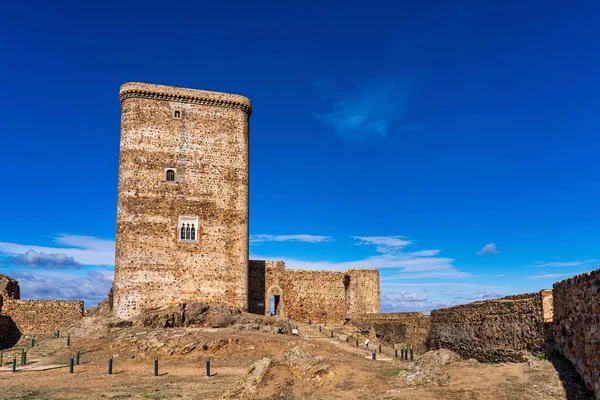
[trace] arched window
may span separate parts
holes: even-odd
[[[171,169],[168,169],[166,172],[166,181],[170,182],[174,182],[175,180],[175,171]]]
[[[174,118],[179,119],[181,118],[181,111],[177,110],[175,111],[174,112]]]
[[[199,218],[194,216],[180,216],[178,220],[178,229],[177,234],[179,238],[179,241],[186,242],[197,242],[199,234]]]

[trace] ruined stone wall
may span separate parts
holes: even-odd
[[[118,317],[130,318],[146,307],[160,306],[172,302],[199,302],[214,303],[246,310],[248,297],[248,146],[250,101],[243,96],[128,82],[120,90],[122,113],[114,291],[114,309]],[[179,217],[197,218],[196,240],[180,240]],[[167,168],[175,171],[175,182],[166,181]]]
[[[4,299],[4,303],[2,309],[2,314],[10,318],[22,334],[28,334],[51,333],[55,331],[65,324],[83,317],[84,301],[37,300],[26,300]]]
[[[431,349],[447,348],[454,351],[466,358],[474,358],[483,362],[523,361],[521,351],[531,351],[541,349],[545,343],[544,330],[544,316],[542,306],[542,296],[540,292],[514,296],[510,296],[502,299],[481,301],[444,309],[435,310],[431,311],[431,327],[429,343]]]
[[[280,279],[280,286],[283,291],[283,314],[297,321],[309,321],[313,323],[344,323],[346,316],[346,299],[344,281],[344,272],[321,271],[287,270]]]
[[[0,306],[1,304],[1,298],[7,298],[20,299],[20,289],[19,285],[17,281],[5,275],[0,274]]]
[[[584,380],[587,387],[595,393],[596,399],[600,399],[600,269],[555,283],[553,289],[554,311],[554,340],[558,349],[574,366]]]
[[[390,345],[400,344],[409,346],[412,345],[416,354],[422,354],[428,350],[428,340],[430,329],[430,317],[420,312],[406,312],[404,313],[387,313],[362,315],[351,318],[350,323],[356,327],[360,331],[366,334],[372,329],[374,330],[378,340],[385,344]]]
[[[379,271],[375,269],[350,269],[345,272],[349,277],[349,317],[367,314],[376,314],[380,312],[380,286]]]
[[[375,270],[366,270],[355,269],[344,272],[324,271],[287,270],[283,261],[249,260],[249,312],[268,315],[270,312],[269,297],[274,294],[281,295],[280,313],[295,320],[316,323],[342,323],[353,314],[379,313],[379,272]]]

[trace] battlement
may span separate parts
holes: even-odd
[[[252,102],[247,98],[240,95],[176,87],[136,82],[124,83],[120,88],[120,102],[132,98],[138,98],[195,104],[235,109],[239,109],[250,115],[252,110]]]

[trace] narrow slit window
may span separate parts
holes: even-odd
[[[180,240],[185,240],[185,227],[183,226],[181,227],[180,236]]]
[[[175,111],[174,112],[174,118],[176,119],[180,119],[181,117],[181,111],[177,110]]]

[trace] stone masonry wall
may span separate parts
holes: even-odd
[[[272,294],[281,295],[280,313],[296,320],[315,323],[342,323],[354,313],[359,314],[379,313],[379,272],[375,270],[363,270],[355,269],[344,272],[324,271],[287,270],[283,261],[249,260],[249,312],[268,315],[270,311],[269,299]]]
[[[20,290],[19,285],[17,281],[5,275],[0,275],[0,309],[1,307],[1,298],[7,298],[20,299]]]
[[[583,378],[588,389],[593,390],[596,399],[600,399],[600,269],[555,283],[553,288],[554,310],[554,340],[558,349],[574,366]]]
[[[375,269],[350,269],[345,272],[349,277],[349,308],[348,317],[352,318],[355,316],[366,314],[378,314],[380,311],[380,286],[379,271]]]
[[[514,296],[510,296],[502,299],[479,301],[472,303],[444,309],[435,310],[431,311],[431,327],[429,343],[431,349],[445,348],[455,351],[465,358],[474,358],[483,362],[523,361],[522,352],[542,349],[545,342],[544,331],[544,315],[542,305],[542,296],[540,292]]]
[[[114,309],[117,316],[127,319],[132,317],[144,308],[185,301],[214,303],[246,310],[248,297],[248,143],[251,103],[247,98],[235,95],[138,83],[127,83],[120,90],[122,112],[114,292]],[[196,240],[180,241],[178,217],[198,218]],[[175,182],[166,180],[166,168],[175,170]]]
[[[37,300],[26,300],[4,299],[4,303],[2,309],[2,314],[11,318],[21,334],[39,334],[43,333],[47,334],[52,333],[67,323],[79,319],[83,317],[84,301]]]
[[[400,344],[412,346],[416,354],[422,354],[428,350],[428,340],[430,329],[430,317],[420,312],[407,312],[403,313],[388,313],[365,315],[351,318],[350,323],[362,332],[367,333],[373,328],[377,337],[382,343],[390,345]]]

